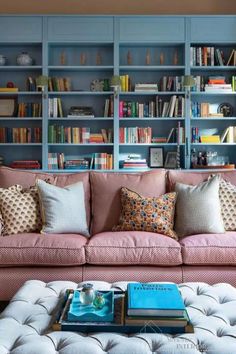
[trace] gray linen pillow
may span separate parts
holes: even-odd
[[[85,236],[89,236],[88,226],[87,226],[84,196],[83,182],[78,182],[63,188],[49,184],[41,180],[37,180],[36,185],[38,189],[41,212],[43,223],[42,233],[77,233]]]
[[[207,233],[224,233],[224,226],[221,211],[221,206],[219,196],[219,185],[220,181],[218,176],[215,176],[208,181],[195,186],[185,185],[186,184],[176,183],[175,190],[177,193],[176,209],[175,230],[180,237],[196,234]]]

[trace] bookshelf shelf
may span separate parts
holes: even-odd
[[[236,143],[191,143],[191,145],[200,146],[208,145],[217,146],[236,146]]]
[[[198,70],[205,71],[215,71],[213,72],[221,71],[234,71],[236,70],[236,66],[191,66],[191,68],[190,69],[194,71],[200,71]]]
[[[99,92],[91,91],[54,91],[52,92],[48,92],[48,96],[56,96],[54,95],[63,96],[68,96],[85,95],[102,96],[112,95],[115,93],[112,91],[103,91]]]
[[[183,117],[132,117],[128,118],[124,117],[120,117],[120,121],[139,121],[137,122],[148,121],[150,122],[155,121],[180,121],[178,120],[183,121],[186,119]]]
[[[119,143],[120,146],[177,146],[177,143]],[[178,144],[181,146],[185,145],[181,143],[182,144]]]
[[[162,96],[160,95],[165,96],[179,95],[183,95],[186,93],[182,91],[171,91],[167,92],[161,91],[151,91],[147,92],[143,91],[137,92],[132,91],[128,91],[126,92],[120,92],[119,95],[122,96],[151,96],[155,95]]]
[[[115,144],[111,143],[48,143],[48,146],[71,146],[69,147],[78,146],[85,146],[87,147],[92,146],[90,147],[94,146],[98,147],[103,146],[112,146]]]
[[[22,146],[32,147],[35,146],[42,146],[42,143],[0,143],[0,146],[9,146],[7,147],[12,146],[16,147],[19,146],[17,147]]]
[[[120,68],[121,71],[125,70],[126,71],[165,71],[180,70],[184,70],[186,66],[182,65],[178,66],[170,65],[141,65],[137,66],[133,65],[121,65]]]
[[[109,71],[114,69],[114,66],[107,65],[107,66],[98,65],[94,66],[81,66],[75,65],[73,66],[65,65],[63,66],[48,66],[48,69],[52,71],[56,70],[57,71],[99,71]]]
[[[42,92],[28,91],[19,91],[17,92],[0,92],[0,96],[16,96],[14,95],[18,96],[22,95],[27,96],[40,96],[38,97],[42,96]]]
[[[208,121],[232,121],[236,120],[236,117],[195,117],[190,119],[193,121],[203,121],[201,122]]]
[[[115,119],[112,117],[95,117],[79,118],[63,117],[51,118],[53,117],[48,117],[48,120],[53,121],[86,121],[95,121],[93,122],[100,121],[112,121]]]
[[[236,92],[208,92],[203,91],[199,92],[191,92],[191,96],[219,96],[235,96],[236,94]]]
[[[11,65],[7,66],[9,65],[3,65],[5,66],[0,66],[0,71],[21,71],[42,70],[42,66],[40,65],[27,66]]]
[[[41,117],[0,117],[0,121],[42,121],[43,118]]]

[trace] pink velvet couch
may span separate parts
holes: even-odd
[[[38,279],[48,282],[54,280],[68,280],[79,282],[86,280],[98,280],[110,282],[135,280],[140,281],[172,281],[178,283],[196,281],[201,281],[211,283],[228,282],[236,287],[236,232],[227,232],[223,234],[206,234],[189,236],[177,241],[166,236],[147,232],[111,232],[112,226],[118,222],[120,210],[120,187],[125,186],[145,196],[158,196],[173,189],[176,181],[188,184],[196,184],[207,179],[210,174],[206,172],[202,173],[183,171],[173,171],[157,170],[140,173],[115,173],[85,172],[69,174],[62,173],[52,174],[34,172],[16,171],[2,166],[0,170],[0,186],[5,188],[17,183],[26,187],[34,185],[36,179],[41,178],[59,186],[65,186],[82,180],[84,186],[87,217],[91,232],[90,238],[75,234],[42,235],[36,233],[12,235],[7,237],[0,237],[0,300],[8,300],[27,279]],[[225,179],[236,185],[236,170],[223,173]]]

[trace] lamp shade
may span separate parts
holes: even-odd
[[[183,85],[185,87],[191,87],[195,86],[195,82],[194,78],[190,75],[186,75],[184,76]]]
[[[121,86],[121,81],[119,76],[117,75],[115,75],[111,77],[110,84],[111,87],[116,87]]]

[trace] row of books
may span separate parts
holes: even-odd
[[[42,141],[42,131],[41,127],[37,127],[31,128],[27,127],[23,128],[18,128],[0,127],[0,143],[41,143]]]
[[[197,127],[192,127],[192,143],[236,143],[236,126],[228,126],[230,127],[226,127],[222,133],[220,135],[217,128],[205,129],[200,129]]]
[[[112,170],[113,168],[113,154],[103,153],[95,153],[90,156],[92,157],[86,158],[79,157],[75,158],[66,158],[64,154],[65,153],[50,153],[52,152],[48,153],[48,168],[49,170],[56,169],[72,169],[85,170],[89,169]]]
[[[101,133],[91,133],[89,127],[67,127],[60,125],[49,125],[48,130],[48,139],[49,143],[74,143],[78,144],[80,143],[84,144],[95,143],[113,143],[113,129],[101,129]]]
[[[17,111],[17,116],[20,117],[42,117],[42,104],[40,103],[26,103],[22,102],[18,104]]]
[[[63,117],[64,115],[63,111],[61,98],[49,98],[48,103],[48,117],[53,117],[55,118],[59,117]]]
[[[11,168],[20,169],[40,169],[41,166],[39,161],[37,160],[15,160],[9,165]]]
[[[190,51],[190,65],[193,66],[213,66],[217,65],[222,66],[236,65],[235,49],[232,49],[230,53],[227,58],[223,50],[212,46],[191,46]]]
[[[68,77],[49,77],[48,80],[48,88],[49,92],[53,92],[53,91],[57,92],[66,91],[70,91],[72,90],[71,79]]]
[[[203,117],[201,118],[208,117],[224,117],[224,114],[216,111],[214,108],[215,108],[213,104],[206,102],[201,102],[203,103],[197,102],[191,102],[191,117],[196,118]]]
[[[143,127],[145,128],[139,127],[120,127],[119,130],[119,139],[120,143],[146,143],[150,144],[151,143],[152,135],[152,128],[150,127]]]
[[[225,76],[212,76],[206,77],[199,75],[195,76],[194,75],[195,84],[191,89],[191,91],[198,92],[210,92],[214,93],[221,92],[221,93],[228,92],[235,92],[236,90],[236,77],[232,75],[231,79],[226,80]]]

